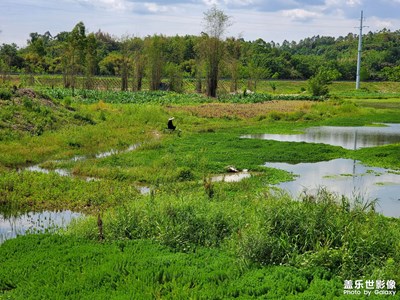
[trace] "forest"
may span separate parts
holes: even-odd
[[[219,68],[218,73],[219,78],[226,78],[235,81],[239,79],[280,79],[297,80],[308,79],[317,73],[321,67],[334,72],[336,80],[354,80],[356,75],[358,35],[350,32],[347,36],[333,37],[318,35],[295,42],[285,41],[281,44],[260,39],[250,41],[233,37],[223,38],[217,37],[218,46],[211,48],[209,33],[202,32],[198,35],[174,36],[155,35],[143,37],[128,36],[116,37],[100,30],[88,33],[83,22],[79,22],[70,32],[63,32],[53,35],[48,31],[42,34],[35,32],[30,34],[25,47],[19,47],[15,44],[1,44],[0,49],[0,70],[2,74],[13,73],[36,74],[63,74],[66,87],[73,85],[73,76],[78,74],[86,77],[97,76],[117,76],[122,78],[122,90],[128,89],[128,80],[133,81],[133,90],[141,90],[143,80],[148,79],[150,83],[150,89],[157,90],[162,78],[168,78],[173,90],[179,91],[179,83],[182,78],[206,78],[207,51],[217,52]],[[363,37],[361,80],[386,81],[400,81],[400,30],[392,31],[384,29],[378,32],[368,32]]]

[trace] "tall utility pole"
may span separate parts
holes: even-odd
[[[358,90],[360,87],[360,73],[361,63],[362,45],[362,38],[363,20],[363,11],[361,11],[360,28],[359,26],[360,33],[359,33],[358,52],[357,66],[356,83],[356,89]]]

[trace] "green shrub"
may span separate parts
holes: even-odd
[[[1,88],[0,89],[0,99],[5,100],[10,100],[12,97],[12,93],[9,89]]]
[[[323,68],[321,68],[316,75],[315,75],[308,80],[308,87],[309,91],[312,95],[313,96],[328,96],[329,92],[328,85],[329,85],[333,82],[332,81],[339,77],[340,77],[340,73],[336,70],[331,70]]]
[[[177,180],[180,181],[189,181],[194,180],[195,177],[191,169],[187,168],[181,168],[177,170]]]
[[[291,264],[309,268],[322,267],[335,274],[347,277],[361,276],[372,273],[374,269],[383,267],[385,260],[391,258],[398,263],[400,259],[397,240],[399,236],[400,223],[386,218],[373,212],[367,212],[356,205],[350,211],[346,205],[342,206],[338,197],[321,189],[318,195],[304,198],[302,202],[294,202],[285,198],[272,200],[263,209],[258,221],[243,230],[238,243],[239,254],[248,260],[264,265],[277,264]]]

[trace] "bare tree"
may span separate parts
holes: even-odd
[[[202,36],[202,40],[199,48],[200,54],[205,62],[206,67],[207,85],[207,95],[210,97],[216,97],[217,93],[219,69],[224,53],[224,45],[222,41],[222,38],[227,29],[231,25],[230,18],[223,11],[216,8],[216,6],[214,6],[204,13],[204,30],[205,32]]]

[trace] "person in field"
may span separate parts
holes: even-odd
[[[167,123],[168,129],[173,130],[177,129],[175,128],[177,127],[173,125],[173,123],[174,117],[172,117],[168,119],[168,125]]]

